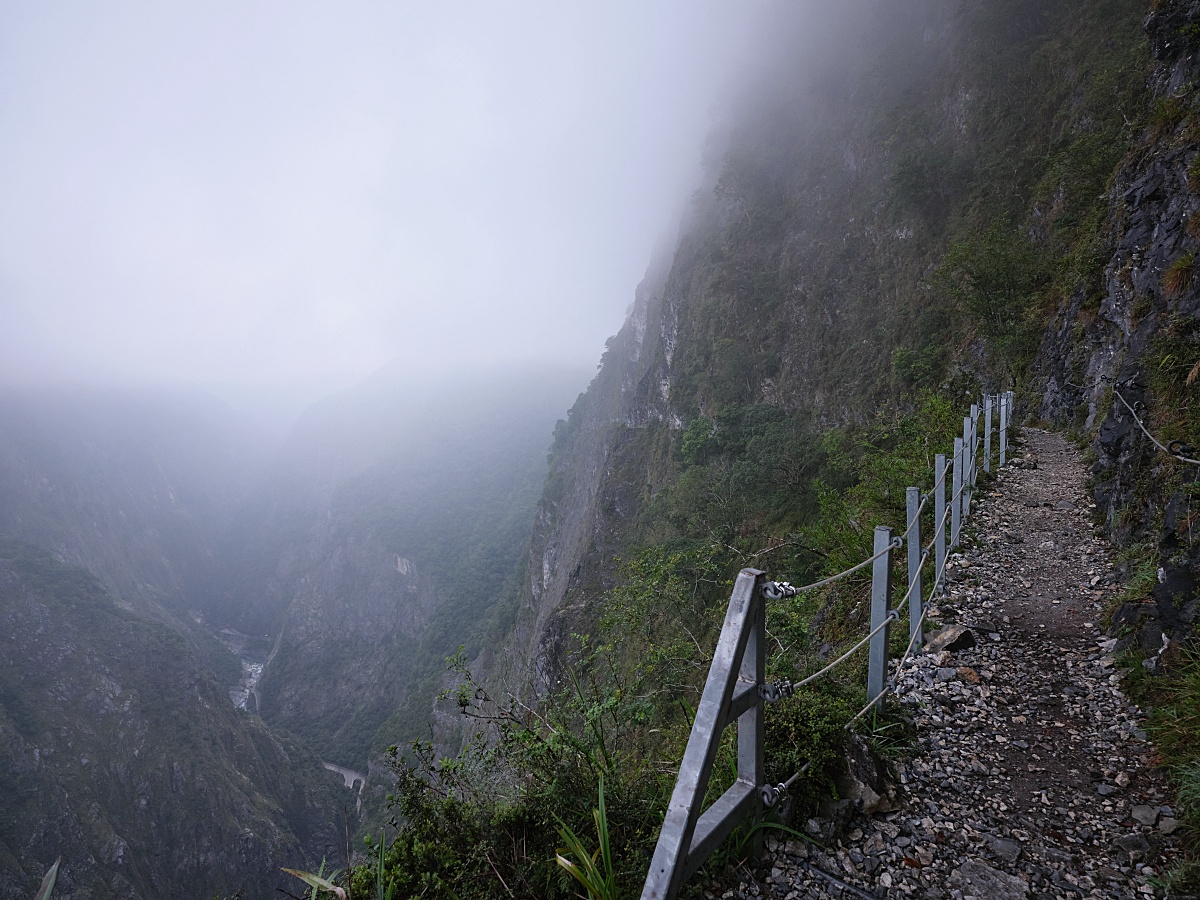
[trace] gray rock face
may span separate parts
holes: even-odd
[[[1029,896],[1029,888],[1026,882],[1017,877],[993,868],[978,860],[968,860],[952,872],[949,881],[950,886],[961,890],[963,900],[1021,900]]]
[[[1019,843],[1015,841],[993,836],[989,836],[987,842],[989,848],[994,856],[1010,864],[1016,863],[1021,851]]]
[[[1131,812],[1131,817],[1140,824],[1147,826],[1152,826],[1157,823],[1159,815],[1159,810],[1155,807],[1143,804],[1133,805]]]
[[[1184,637],[1200,615],[1192,576],[1200,562],[1200,546],[1193,544],[1177,513],[1187,498],[1165,491],[1163,473],[1179,465],[1152,445],[1114,389],[1132,406],[1153,412],[1156,399],[1148,384],[1164,355],[1155,349],[1174,338],[1177,322],[1194,322],[1200,310],[1200,279],[1192,277],[1184,287],[1167,287],[1165,274],[1199,248],[1193,218],[1200,213],[1200,194],[1188,187],[1188,169],[1195,157],[1194,141],[1187,137],[1185,120],[1142,136],[1142,146],[1120,167],[1112,187],[1109,257],[1104,270],[1104,295],[1097,310],[1085,309],[1083,291],[1065,302],[1044,338],[1037,365],[1045,384],[1038,414],[1049,422],[1094,432],[1094,496],[1100,513],[1117,543],[1158,542],[1157,565],[1163,575],[1153,590],[1155,603],[1127,614],[1153,619],[1174,640]],[[1152,82],[1159,102],[1167,102],[1200,75],[1200,52],[1193,30],[1200,21],[1200,6],[1193,0],[1172,0],[1156,4],[1145,25],[1156,60]],[[1163,528],[1152,534],[1146,523],[1156,522],[1165,508]],[[1153,650],[1150,633],[1138,641],[1142,649]]]
[[[861,814],[869,816],[879,813],[887,813],[897,808],[896,786],[889,777],[885,766],[871,751],[866,742],[856,735],[851,735],[848,745],[847,770],[837,782],[839,796],[853,802]]]
[[[1114,849],[1117,855],[1132,865],[1143,861],[1151,854],[1151,844],[1145,836],[1139,833],[1132,833],[1119,836],[1114,842]]]
[[[953,652],[968,649],[975,646],[975,639],[974,632],[965,625],[955,624],[946,626],[933,634],[925,645],[925,651],[929,653],[937,653],[944,650]],[[949,677],[953,677],[953,669],[951,673]]]

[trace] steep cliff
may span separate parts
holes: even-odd
[[[430,710],[447,657],[464,645],[473,654],[504,624],[506,603],[515,588],[510,575],[526,543],[545,467],[545,450],[556,420],[575,398],[583,378],[573,370],[533,369],[526,371],[470,373],[419,382],[385,371],[360,386],[325,401],[305,415],[276,462],[272,477],[247,505],[225,548],[229,565],[217,605],[220,619],[247,633],[269,635],[271,649],[254,693],[255,709],[269,722],[300,735],[330,761],[361,770],[387,746],[430,734]],[[453,734],[438,736],[454,746]]]
[[[638,291],[630,317],[605,354],[599,374],[558,432],[527,566],[524,601],[513,641],[522,670],[508,672],[512,683],[546,687],[572,633],[589,630],[626,561],[645,547],[692,541],[738,549],[727,564],[757,547],[791,544],[818,519],[814,485],[852,484],[856,477],[822,449],[822,433],[847,435],[895,420],[929,390],[946,399],[1029,384],[1044,324],[1062,297],[1097,294],[1106,181],[1134,139],[1149,67],[1140,10],[1119,2],[1088,4],[1009,2],[967,5],[932,2],[851,4],[820,33],[785,20],[776,31],[783,55],[766,61],[731,127],[728,146],[696,200],[672,258],[657,261]],[[785,553],[760,559],[797,571],[813,561]],[[483,659],[489,672],[511,661]],[[773,470],[756,464],[771,454]]]
[[[31,896],[48,866],[61,854],[64,860],[55,896],[64,898],[211,897],[214,892],[244,889],[265,897],[282,879],[273,869],[282,862],[314,866],[340,846],[338,824],[347,813],[345,791],[309,752],[271,736],[261,723],[234,709],[223,687],[208,674],[176,631],[120,608],[92,575],[27,545],[0,538],[0,791],[4,798],[0,827],[0,896],[14,900]]]
[[[1135,414],[1162,443],[1195,444],[1200,436],[1195,380],[1200,351],[1200,281],[1193,276],[1200,241],[1200,115],[1196,83],[1200,72],[1200,3],[1168,1],[1157,3],[1145,22],[1155,62],[1150,78],[1152,102],[1137,121],[1135,144],[1111,180],[1100,290],[1073,292],[1055,312],[1042,346],[1037,378],[1029,384],[1026,409],[1060,425],[1077,428],[1091,439],[1095,496],[1111,534],[1120,544],[1131,547],[1134,566],[1149,567],[1130,603],[1117,612],[1114,623],[1127,642],[1149,651],[1159,650],[1164,635],[1183,640],[1197,620],[1196,574],[1200,569],[1200,549],[1192,534],[1195,465],[1179,462],[1155,446],[1135,420]]]

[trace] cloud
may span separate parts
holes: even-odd
[[[242,381],[247,383],[358,376],[397,357],[412,367],[446,366],[456,359],[593,361],[619,323],[652,250],[695,186],[713,102],[746,46],[762,6],[677,0],[648,4],[628,1],[599,4],[525,3],[356,4],[252,3],[9,3],[0,8],[0,250],[0,380]]]

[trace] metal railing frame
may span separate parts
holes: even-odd
[[[766,600],[825,585],[846,572],[799,589],[766,580],[764,571],[746,567],[738,575],[643,891],[641,900],[673,900],[684,883],[740,823],[757,821],[790,783],[772,786],[765,781],[764,706],[791,691],[765,682],[766,630]],[[978,472],[980,405],[972,405],[949,462],[943,453],[935,455],[933,497],[934,538],[922,549],[920,516],[928,497],[915,487],[906,488],[907,530],[898,540],[887,525],[874,528],[874,557],[846,571],[872,564],[872,578],[867,687],[868,704],[847,726],[876,705],[887,692],[888,634],[904,603],[909,602],[909,650],[923,642],[921,631],[924,614],[921,569],[932,551],[934,558],[934,576],[928,592],[930,600],[944,589],[947,550],[958,546]],[[737,779],[715,802],[701,810],[725,728],[737,724]],[[983,397],[983,471],[991,472],[991,415],[993,404],[999,407],[998,447],[1000,467],[1005,465],[1013,396],[1011,392]],[[893,554],[907,542],[907,590],[899,605],[891,608]],[[754,856],[761,855],[762,832],[752,832],[749,849]],[[953,478],[947,511],[946,476]],[[824,674],[842,660],[837,660],[817,675]]]
[[[761,815],[760,787],[765,783],[762,687],[765,681],[765,604],[762,581],[765,573],[754,569],[743,569],[737,578],[723,626],[646,881],[642,898],[674,898],[685,880],[699,868],[717,846],[741,821]],[[736,722],[738,727],[738,778],[703,814],[700,809],[725,727]],[[755,856],[762,852],[758,846],[750,847]]]

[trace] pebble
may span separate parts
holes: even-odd
[[[958,900],[973,896],[993,898],[1141,898],[1163,896],[1151,880],[1179,852],[1161,775],[1153,769],[1141,711],[1125,696],[1097,625],[1106,589],[1116,590],[1111,546],[1094,535],[1080,453],[1059,435],[1027,428],[1028,453],[1038,466],[1001,471],[989,492],[977,491],[964,543],[950,560],[948,596],[937,603],[941,624],[963,626],[930,641],[938,652],[914,655],[894,677],[899,699],[915,722],[918,746],[896,765],[904,797],[903,809],[869,817],[857,815],[844,835],[824,848],[769,837],[764,861],[739,868],[705,892],[709,898],[780,898],[905,897]],[[985,623],[993,638],[962,647],[974,623]],[[1006,535],[1023,535],[1024,546]]]

